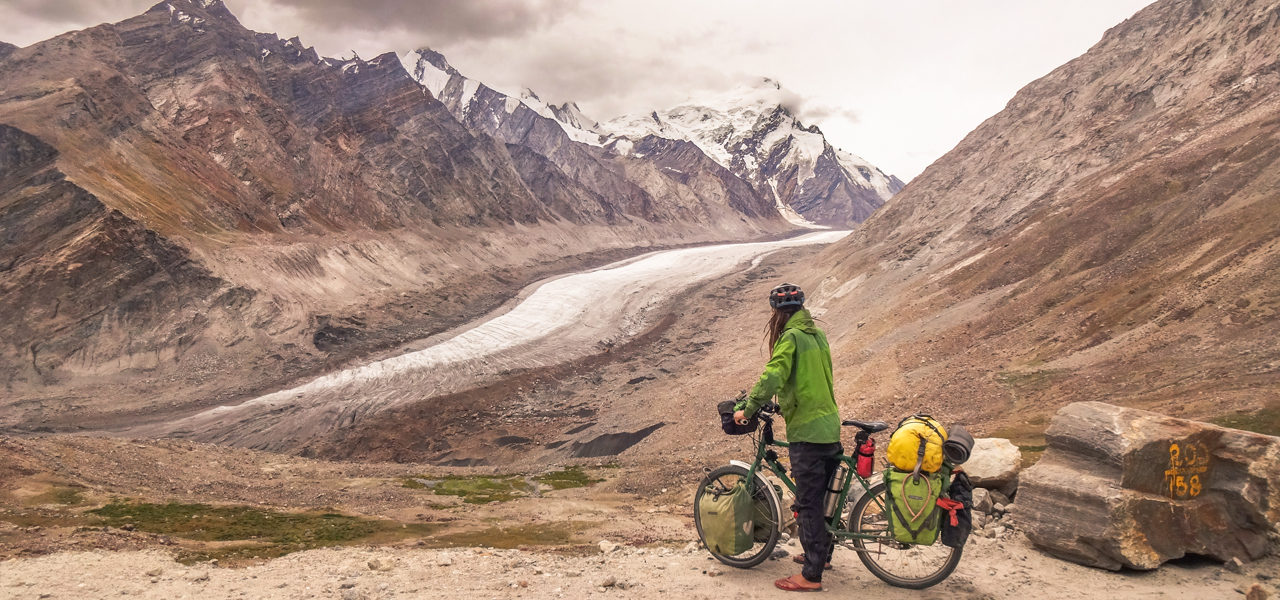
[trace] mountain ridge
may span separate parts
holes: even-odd
[[[805,214],[829,226],[849,227],[863,220],[902,186],[902,182],[854,155],[831,146],[816,125],[803,126],[783,104],[784,91],[778,83],[765,77],[757,86],[740,87],[707,106],[686,103],[663,112],[655,110],[642,117],[620,117],[601,124],[582,113],[575,104],[549,105],[527,87],[516,97],[498,91],[457,71],[439,51],[424,48],[402,55],[401,60],[417,80],[449,107],[455,116],[473,128],[503,137],[508,143],[526,143],[525,132],[503,133],[505,122],[521,119],[513,114],[526,109],[558,126],[570,140],[590,146],[602,147],[624,157],[649,158],[653,150],[673,145],[646,139],[652,137],[693,143],[705,156],[748,183],[785,218],[797,225],[813,227]],[[694,127],[678,118],[695,111],[703,124],[709,121],[712,127]],[[551,156],[560,150],[541,142],[543,156]],[[647,151],[635,151],[635,145],[643,143]]]
[[[833,148],[816,125],[803,125],[787,106],[789,93],[775,80],[763,77],[753,85],[744,85],[703,102],[689,102],[642,116],[622,116],[600,125],[609,138],[605,145],[625,154],[633,152],[634,144],[650,136],[692,141],[713,158],[766,193],[772,199],[780,212],[797,223],[814,222],[830,226],[848,226],[860,223],[901,188],[902,182],[853,154]]]

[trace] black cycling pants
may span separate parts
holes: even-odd
[[[844,451],[840,443],[821,444],[802,442],[794,442],[790,444],[789,453],[793,479],[796,484],[796,507],[800,539],[806,560],[801,573],[808,581],[821,582],[825,562],[829,562],[834,549],[833,539],[827,529],[824,513],[824,503],[827,492],[827,486],[839,463],[836,457]]]

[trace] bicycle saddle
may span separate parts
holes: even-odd
[[[853,420],[845,420],[841,422],[843,426],[856,426],[869,433],[873,433],[885,430],[889,427],[889,424],[880,421],[868,422]]]

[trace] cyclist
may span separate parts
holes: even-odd
[[[797,285],[784,283],[769,291],[772,314],[766,330],[772,354],[759,379],[733,416],[742,424],[776,394],[786,425],[786,436],[790,444],[790,462],[795,484],[800,539],[804,553],[795,559],[804,565],[800,574],[775,581],[775,586],[786,591],[816,591],[822,589],[821,581],[824,567],[828,567],[834,544],[825,524],[823,504],[827,485],[839,464],[836,457],[842,453],[838,412],[834,399],[831,356],[825,334],[816,327],[810,313],[803,308],[805,295]]]

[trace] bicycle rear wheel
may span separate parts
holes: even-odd
[[[888,516],[883,510],[886,505],[885,484],[881,482],[874,485],[851,508],[845,521],[851,531],[858,534],[873,536],[873,539],[851,538],[859,558],[871,573],[892,586],[913,589],[924,589],[945,580],[957,566],[962,554],[961,549],[948,547],[939,543],[929,546],[900,543],[893,539],[889,532]]]
[[[724,564],[738,568],[749,568],[757,565],[768,559],[775,547],[780,536],[781,511],[774,494],[761,487],[758,481],[749,483],[756,515],[754,542],[752,546],[743,552],[735,555],[724,555],[711,551],[712,556]],[[703,495],[713,490],[720,493],[726,493],[739,483],[747,478],[748,469],[734,465],[726,465],[712,471],[699,483],[694,499],[694,515],[695,527],[703,547],[709,549],[701,522],[698,506]]]

